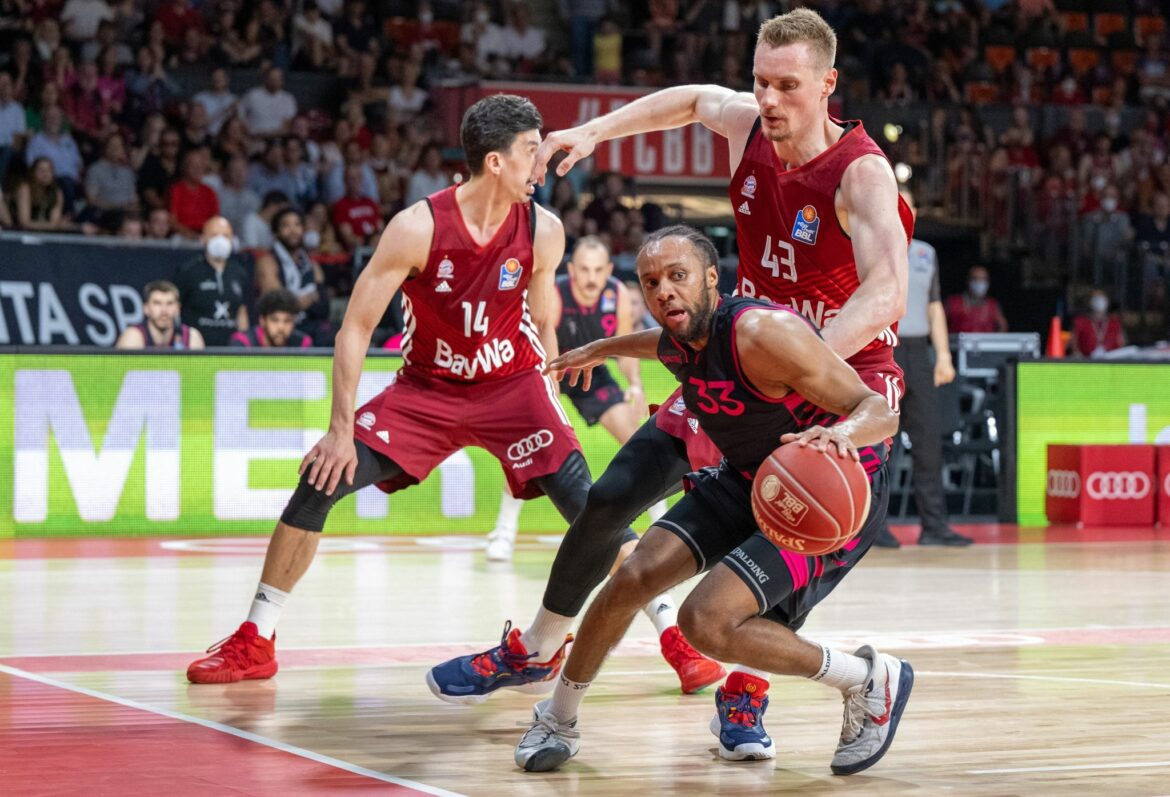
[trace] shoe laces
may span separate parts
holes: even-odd
[[[725,703],[731,703],[734,696],[736,704],[727,708],[727,720],[732,723],[746,727],[755,727],[758,721],[758,712],[763,702],[746,693],[741,693],[737,696],[724,694],[720,700]]]
[[[477,673],[483,676],[491,676],[499,671],[501,663],[511,670],[520,671],[524,669],[529,661],[538,654],[534,653],[522,654],[512,651],[508,643],[508,637],[512,628],[511,621],[506,621],[499,646],[480,654],[472,659],[471,666]]]
[[[524,736],[523,743],[527,746],[543,745],[553,736],[569,739],[576,739],[580,737],[580,731],[566,724],[561,724],[557,718],[549,712],[543,712],[530,722],[519,722],[516,726],[528,728]]]
[[[248,651],[250,640],[242,630],[238,630],[231,635],[210,646],[206,651],[209,654],[217,654],[230,666],[237,668],[244,668],[251,665],[251,661]]]
[[[867,689],[863,686],[846,693],[844,699],[844,712],[842,732],[840,738],[842,742],[852,742],[858,738],[866,721],[870,717],[869,710]]]

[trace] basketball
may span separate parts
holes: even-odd
[[[856,536],[868,515],[871,497],[867,475],[859,462],[795,443],[779,446],[761,465],[755,476],[752,492],[753,513],[763,533],[780,548],[804,555],[823,555],[839,550]]]

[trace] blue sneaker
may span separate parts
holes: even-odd
[[[484,702],[496,689],[509,688],[528,694],[544,694],[552,690],[564,661],[566,648],[573,638],[571,633],[549,661],[541,663],[530,661],[537,654],[529,654],[521,640],[521,631],[509,622],[505,623],[500,645],[481,653],[454,658],[432,668],[426,675],[426,681],[433,694],[443,701],[456,704],[472,705]]]
[[[717,690],[715,698],[717,713],[710,723],[710,730],[719,740],[719,755],[726,760],[761,760],[774,758],[775,751],[773,743],[763,726],[762,719],[769,702],[765,692],[768,684],[760,679],[740,673],[734,672],[725,685]],[[741,691],[731,691],[742,683]],[[758,698],[757,693],[764,695]]]

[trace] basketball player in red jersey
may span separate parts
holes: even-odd
[[[556,170],[562,176],[601,142],[628,135],[700,123],[728,140],[733,175],[728,191],[735,211],[739,254],[738,293],[792,307],[821,328],[825,343],[855,368],[865,385],[886,398],[896,412],[902,390],[901,373],[892,356],[897,321],[903,313],[907,288],[907,251],[913,223],[909,209],[899,198],[892,167],[859,122],[841,122],[828,116],[828,99],[836,87],[836,35],[816,12],[799,8],[762,24],[754,57],[754,95],[712,85],[689,85],[660,90],[573,129],[550,133],[538,154],[535,175],[542,181],[550,158],[560,150],[568,153]],[[592,590],[607,573],[620,545],[619,530],[658,497],[675,489],[690,467],[714,463],[719,455],[676,393],[623,447],[591,490],[589,502],[570,527],[554,562],[544,600],[549,635],[567,629]],[[722,689],[731,696],[750,678],[758,696],[768,688],[767,673],[739,667]],[[741,756],[734,750],[722,750],[726,758],[771,758],[775,753],[758,715],[753,721],[760,740]],[[583,570],[599,574],[592,583],[574,583],[572,575]]]
[[[529,100],[502,94],[478,101],[463,116],[461,138],[472,176],[468,182],[433,194],[391,218],[370,263],[358,280],[336,343],[329,432],[304,456],[301,479],[274,532],[249,617],[234,634],[188,668],[188,679],[199,684],[271,677],[277,671],[274,628],[286,598],[313,559],[328,512],[340,498],[372,483],[389,492],[418,483],[455,450],[471,445],[487,448],[502,463],[512,494],[528,499],[545,493],[569,521],[584,504],[591,480],[576,437],[558,401],[556,385],[541,373],[547,352],[557,352],[553,313],[555,271],[564,253],[565,239],[560,221],[530,201],[532,167],[540,140],[541,116]],[[402,345],[404,363],[391,386],[355,412],[355,392],[372,332],[398,288],[403,289],[406,330]],[[507,686],[512,679],[530,683],[547,680],[563,659],[564,637],[542,659],[525,649],[519,630],[506,627],[501,648],[474,661],[475,675]]]

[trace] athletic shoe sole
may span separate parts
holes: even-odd
[[[716,669],[712,671],[709,677],[700,679],[698,682],[685,683],[680,674],[680,688],[683,694],[694,694],[714,684],[721,682],[727,675],[726,671],[722,666],[716,665]]]
[[[718,747],[720,757],[729,761],[745,761],[768,760],[775,758],[775,745],[771,744],[767,746],[757,743],[750,743],[738,745],[734,750],[724,746],[721,737],[721,729],[722,725],[717,713],[709,724],[709,730],[719,741]]]
[[[278,663],[274,659],[273,661],[258,665],[243,671],[223,670],[203,673],[196,677],[192,677],[194,670],[189,669],[187,673],[188,681],[193,684],[218,684],[233,683],[245,680],[257,680],[268,679],[274,676],[278,670]]]
[[[875,754],[864,760],[850,765],[843,766],[831,765],[831,771],[836,775],[844,776],[858,773],[873,766],[884,756],[893,740],[903,712],[913,687],[914,681],[914,671],[908,662],[900,659],[901,669],[898,696],[891,710],[890,729],[883,744]]]

